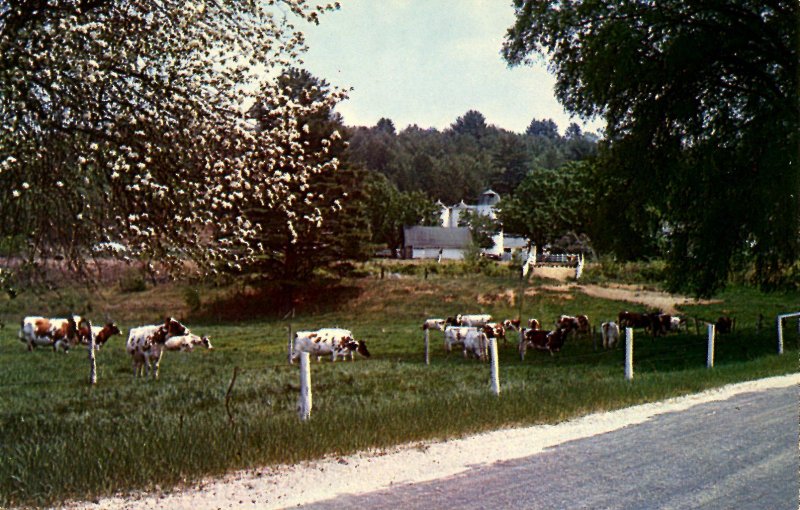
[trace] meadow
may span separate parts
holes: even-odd
[[[122,491],[161,490],[235,469],[284,464],[367,449],[379,450],[397,444],[446,439],[503,427],[560,422],[578,416],[691,393],[730,383],[798,371],[797,326],[788,328],[785,355],[777,356],[774,315],[800,307],[800,293],[763,294],[751,288],[733,287],[719,296],[719,302],[682,308],[687,315],[708,319],[725,313],[738,319],[735,333],[718,338],[715,367],[707,370],[705,330],[652,338],[637,330],[634,381],[624,381],[624,349],[596,350],[592,338],[571,338],[558,355],[531,351],[520,361],[514,335],[500,345],[500,397],[491,392],[489,364],[443,352],[441,332],[431,332],[431,364],[425,365],[421,324],[425,318],[484,311],[501,320],[519,315],[519,282],[512,275],[423,275],[419,268],[399,274],[347,279],[283,320],[259,294],[240,287],[217,288],[176,282],[134,292],[112,286],[91,295],[89,317],[113,317],[123,329],[160,321],[167,313],[180,318],[196,333],[210,335],[214,350],[165,354],[159,380],[134,380],[123,337],[116,336],[97,354],[98,385],[90,387],[87,351],[77,348],[65,355],[41,348],[29,353],[17,338],[17,324],[24,314],[65,314],[64,307],[87,306],[86,296],[75,290],[0,302],[0,316],[6,325],[0,332],[0,507],[54,505],[72,498],[89,499]],[[298,366],[287,364],[287,341],[291,330],[344,326],[366,341],[372,356],[351,362],[312,362],[314,411],[309,422],[300,422],[296,412],[299,384]],[[614,318],[621,309],[644,310],[642,305],[589,297],[576,288],[554,290],[552,281],[535,278],[527,286],[521,313],[550,325],[559,314],[588,314],[594,324]],[[763,329],[756,330],[759,313],[766,317]]]

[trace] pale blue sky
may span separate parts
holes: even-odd
[[[533,118],[553,118],[562,133],[570,121],[575,121],[591,132],[603,125],[597,120],[585,125],[581,119],[570,117],[556,100],[553,92],[554,78],[547,72],[545,62],[533,67],[525,66],[509,69],[499,53],[506,30],[513,24],[514,18],[510,0],[340,0],[341,10],[323,15],[319,26],[305,28],[309,51],[304,58],[309,71],[339,87],[352,88],[348,100],[337,107],[348,125],[372,126],[382,117],[390,118],[399,130],[410,124],[444,129],[470,109],[479,110],[486,118],[488,123],[517,132],[523,132]]]

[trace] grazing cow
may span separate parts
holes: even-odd
[[[99,350],[110,338],[112,336],[121,334],[121,332],[116,324],[112,322],[108,322],[103,326],[92,326],[90,322],[86,320],[82,320],[78,326],[78,337],[81,344],[88,345],[90,342],[90,335],[95,339],[95,348]]]
[[[623,329],[628,327],[635,328],[651,328],[651,320],[648,315],[634,312],[623,311],[618,314],[618,326]]]
[[[577,331],[582,334],[587,335],[591,334],[591,325],[589,319],[587,315],[577,315],[578,326]]]
[[[602,341],[604,349],[614,348],[615,344],[619,341],[620,337],[620,331],[619,327],[616,323],[612,321],[613,322],[603,322],[601,325]]]
[[[209,350],[213,350],[210,340],[207,336],[201,337],[192,333],[188,333],[184,335],[172,337],[165,341],[163,345],[164,350],[171,351],[192,352],[196,346],[202,346]]]
[[[477,331],[476,327],[447,326],[444,332],[444,346],[447,353],[450,353],[453,345],[463,345],[465,339],[468,333],[472,331]]]
[[[37,316],[30,316],[23,318],[18,336],[21,341],[26,343],[29,351],[39,346],[46,346],[53,347],[54,351],[62,349],[67,353],[70,346],[78,342],[78,324],[82,319],[78,316],[72,316],[65,319],[59,318],[53,319]]]
[[[492,320],[492,316],[487,314],[479,315],[463,315],[459,314],[456,318],[457,323],[459,326],[474,327],[481,327]]]
[[[717,333],[722,334],[732,333],[731,332],[733,328],[734,321],[732,318],[725,316],[720,316],[715,323],[715,328]]]
[[[577,317],[573,316],[561,315],[556,322],[556,329],[565,329],[569,333],[570,331],[574,331],[578,332],[580,329],[580,322]]]
[[[505,344],[507,341],[505,332],[507,332],[505,328],[502,324],[489,322],[482,327],[482,331],[485,333],[488,338],[493,338],[502,339]]]
[[[147,373],[151,373],[153,378],[157,379],[159,375],[160,363],[165,349],[164,345],[170,338],[189,334],[189,330],[178,321],[171,317],[166,317],[164,324],[137,327],[130,330],[126,345],[126,350],[132,357],[134,376],[147,376]],[[155,360],[155,369],[151,366]]]
[[[424,330],[428,330],[430,329],[435,330],[444,331],[446,323],[446,319],[428,319],[423,323],[422,328]]]
[[[551,355],[556,352],[560,351],[564,344],[569,331],[564,328],[558,328],[552,331],[534,330],[526,330],[524,334],[524,339],[520,342],[519,347],[520,356],[523,361],[528,347],[531,347],[535,349],[549,351]]]
[[[335,362],[338,357],[346,358],[349,354],[351,362],[354,360],[354,353],[356,352],[369,359],[370,354],[363,340],[355,340],[350,330],[338,328],[324,328],[316,331],[297,331],[294,338],[292,355],[290,359],[291,364],[297,359],[301,352],[307,352],[316,357],[318,362],[322,355],[331,355],[331,361]]]
[[[463,342],[463,350],[464,358],[468,359],[470,355],[474,355],[478,359],[485,362],[488,357],[488,339],[486,334],[482,331],[471,329],[473,330],[468,331]]]

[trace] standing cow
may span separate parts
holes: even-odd
[[[299,356],[301,352],[307,352],[316,357],[319,362],[322,355],[330,355],[333,363],[339,357],[346,358],[349,354],[350,360],[354,361],[354,353],[357,352],[366,358],[371,357],[364,340],[355,340],[350,330],[338,328],[324,328],[316,331],[299,331],[295,333],[290,363],[294,362]]]
[[[79,340],[78,324],[83,320],[78,316],[71,316],[67,318],[47,318],[39,316],[30,316],[23,318],[18,336],[20,340],[26,344],[29,351],[37,347],[52,347],[54,351],[62,349],[67,353],[70,346],[76,344]]]
[[[188,329],[178,321],[171,317],[167,317],[162,325],[152,325],[137,327],[130,330],[126,345],[126,351],[131,354],[134,376],[146,376],[149,372],[155,380],[159,377],[160,364],[163,354],[166,349],[165,345],[171,338],[186,335],[190,333]],[[154,368],[150,365],[155,362]]]

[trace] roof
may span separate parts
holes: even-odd
[[[411,246],[417,248],[465,248],[471,244],[471,235],[469,229],[465,227],[452,228],[420,226],[412,226],[403,228],[404,240],[404,246]]]

